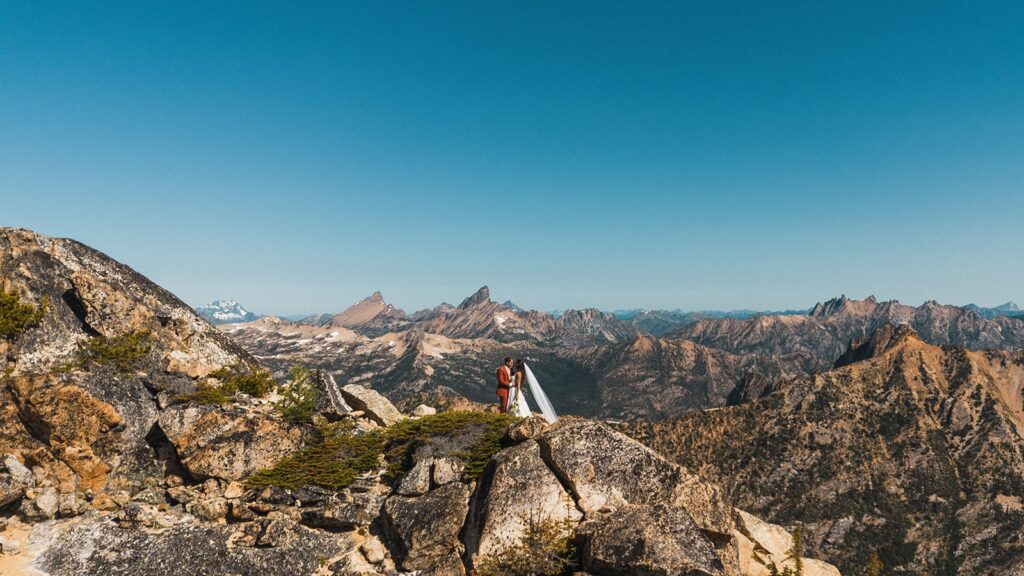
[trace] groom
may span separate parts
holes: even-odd
[[[509,393],[512,381],[512,373],[513,359],[510,357],[505,357],[503,364],[497,371],[497,377],[498,381],[497,388],[497,394],[499,401],[499,413],[506,413],[508,408],[508,401]]]

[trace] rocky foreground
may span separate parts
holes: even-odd
[[[599,422],[569,418],[550,426],[536,418],[519,421],[481,412],[441,412],[422,405],[405,415],[377,392],[357,384],[338,385],[328,373],[296,371],[287,383],[274,382],[260,364],[172,295],[132,270],[79,243],[5,227],[0,234],[0,572],[61,575],[280,574],[628,574],[759,575],[797,563],[791,552],[799,549],[790,533],[733,507],[721,490]],[[803,574],[838,574],[830,565],[805,558]]]

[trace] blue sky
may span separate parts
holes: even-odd
[[[401,308],[415,309],[458,300],[488,283],[495,298],[538,309],[574,307],[799,308],[839,294],[991,305],[1024,296],[1024,33],[1024,2],[876,2],[499,2],[151,3],[54,3],[5,0],[0,6],[0,223],[79,239],[133,266],[194,305],[229,296],[260,312],[291,313],[337,310],[377,289]]]

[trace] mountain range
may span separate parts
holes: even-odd
[[[366,381],[398,401],[427,394],[462,397],[481,404],[493,402],[493,370],[505,355],[525,358],[531,363],[555,404],[572,413],[610,418],[673,418],[694,410],[724,406],[734,398],[754,397],[784,381],[830,368],[853,340],[866,339],[883,324],[907,323],[930,343],[959,345],[971,349],[1010,349],[1024,345],[1024,319],[1002,316],[987,318],[971,309],[927,303],[918,307],[841,297],[815,305],[809,313],[703,318],[658,337],[644,332],[620,317],[592,309],[565,311],[558,316],[493,302],[485,286],[456,306],[445,304],[408,315],[388,304],[378,292],[340,313],[291,322],[275,318],[221,326],[230,336],[281,373],[296,362],[331,371],[340,379]]]
[[[858,575],[876,554],[893,575],[947,574],[1024,575],[1024,394],[1024,319],[928,302],[919,307],[842,297],[817,304],[809,313],[705,318],[657,337],[618,317],[592,309],[549,314],[492,302],[486,286],[460,302],[406,315],[375,293],[339,314],[293,321],[272,317],[214,327],[168,292],[121,264],[78,242],[0,228],[0,270],[3,274],[0,399],[0,507],[24,521],[69,520],[49,536],[36,563],[59,575],[122,565],[113,550],[132,550],[134,566],[154,553],[154,563],[179,566],[178,546],[185,541],[215,558],[235,538],[235,523],[266,542],[230,559],[244,572],[265,561],[258,546],[291,550],[290,562],[313,564],[316,558],[270,537],[271,509],[314,528],[366,529],[382,509],[373,497],[359,519],[340,524],[322,491],[298,491],[315,506],[306,512],[276,508],[294,499],[288,492],[247,492],[231,484],[295,452],[322,432],[282,420],[271,399],[254,399],[241,391],[208,405],[198,399],[242,372],[270,368],[281,383],[295,364],[306,364],[327,396],[322,417],[339,418],[340,402],[358,402],[356,427],[389,426],[403,418],[386,399],[409,411],[430,414],[422,402],[480,410],[494,401],[493,369],[505,354],[528,359],[561,414],[602,417],[656,451],[643,453],[595,423],[566,418],[574,440],[558,449],[566,458],[595,437],[607,438],[609,448],[590,450],[575,482],[591,482],[598,466],[619,465],[612,494],[628,493],[636,482],[646,487],[639,502],[683,477],[690,503],[714,493],[715,506],[735,511],[732,521],[719,518],[695,533],[709,550],[707,574],[764,574],[756,561],[737,570],[732,546],[739,546],[739,557],[756,560],[771,542],[765,534],[789,534],[748,514],[787,526],[803,525],[805,552]],[[472,557],[456,561],[452,551],[481,545],[472,539],[459,543],[461,512],[445,524],[451,535],[442,555],[456,570],[472,564]],[[531,464],[568,474],[567,462],[528,443],[497,460],[521,462],[519,452],[538,450]],[[609,512],[575,483],[570,504],[595,521]],[[472,483],[459,488],[456,500],[424,505],[487,507],[491,479],[467,505]],[[385,522],[394,562],[410,562],[401,526]],[[10,518],[0,543],[5,551],[26,533]],[[667,512],[632,508],[630,522],[654,522]],[[597,560],[590,547],[583,554],[594,567],[628,560],[628,553]],[[331,533],[301,532],[319,546],[338,546]],[[380,557],[350,543],[344,544],[356,563]],[[287,573],[292,565],[260,565],[259,573]],[[394,485],[378,484],[363,489],[388,497]],[[655,452],[683,466],[668,470]],[[487,532],[485,516],[466,525]],[[100,529],[117,519],[120,533]],[[68,557],[66,549],[98,550]],[[89,509],[113,516],[81,515]],[[238,312],[232,302],[216,308]],[[428,555],[415,562],[443,562]],[[565,481],[552,476],[552,491]]]
[[[1024,413],[1021,396],[1024,385],[1024,351],[974,351],[961,347],[932,345],[907,325],[886,324],[867,339],[852,344],[834,369],[789,381],[762,397],[720,410],[697,412],[674,421],[625,423],[621,427],[659,452],[721,484],[739,505],[782,524],[803,522],[808,549],[838,566],[845,573],[860,573],[874,551],[892,574],[1024,574],[1024,544],[1019,537],[1024,527]]]
[[[423,404],[403,413],[376,390],[350,381],[340,385],[328,371],[297,371],[287,380],[274,381],[258,360],[169,292],[122,264],[74,240],[50,238],[22,229],[0,228],[0,572],[5,574],[142,576],[248,574],[255,576],[409,574],[425,576],[560,573],[570,569],[595,576],[661,574],[716,576],[764,576],[768,562],[812,576],[839,576],[835,567],[804,554],[798,560],[787,556],[799,540],[786,529],[733,506],[718,487],[598,421],[569,416],[552,423],[539,416],[517,419],[485,410],[442,411]],[[317,326],[265,317],[242,326],[296,339],[412,347],[433,355],[445,355],[444,345],[490,342],[490,338],[457,339],[413,329],[372,340],[343,326]],[[495,330],[475,316],[498,309],[480,292],[454,311],[445,308],[420,320],[435,328]],[[545,327],[554,339],[571,333],[591,316],[582,313],[575,321]],[[344,316],[343,321],[362,326],[380,313]],[[598,329],[587,336],[599,341],[609,337]],[[526,342],[521,332],[512,332],[512,342]]]

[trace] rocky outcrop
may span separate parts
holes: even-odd
[[[455,576],[466,574],[461,558],[462,547],[459,541],[459,534],[466,519],[470,490],[467,485],[460,483],[451,483],[420,496],[392,496],[386,503],[384,509],[384,519],[395,541],[399,544],[396,555],[398,565],[405,570],[423,570],[422,575]]]
[[[671,464],[643,445],[594,421],[582,420],[564,420],[538,438],[544,458],[574,494],[581,509],[586,513],[619,508],[626,505],[647,505],[664,504],[686,510],[705,532],[728,539],[732,529],[731,509],[717,487],[703,482],[678,465]]]
[[[341,388],[329,372],[322,370],[316,370],[311,378],[311,382],[318,392],[316,411],[330,421],[337,421],[351,413],[352,409],[345,400]]]
[[[690,516],[682,509],[664,505],[632,505],[618,508],[583,524],[579,529],[585,545],[582,551],[582,563],[588,572],[597,576],[614,576],[660,574],[673,574],[699,576],[720,576],[727,573],[713,546],[703,535]]]
[[[300,449],[303,442],[303,433],[301,429],[269,414],[263,414],[240,407],[219,407],[190,404],[174,406],[162,412],[158,420],[160,428],[174,446],[181,463],[192,477],[198,480],[213,478],[228,480],[241,480],[261,469],[267,468],[288,455]]]
[[[398,410],[386,397],[371,389],[355,384],[349,384],[340,389],[341,394],[345,401],[357,410],[364,412],[368,417],[382,425],[389,426],[400,421],[405,417]]]
[[[486,559],[509,555],[522,542],[528,526],[546,522],[576,533],[581,546],[579,561],[581,568],[594,575],[700,574],[732,576],[749,573],[740,567],[759,565],[750,546],[741,550],[734,510],[717,487],[702,481],[678,465],[671,464],[636,441],[597,422],[565,418],[548,429],[496,455],[476,486],[464,534],[467,564],[472,567]]]
[[[37,485],[57,491],[58,514],[76,514],[92,506],[108,508],[114,495],[136,492],[154,477],[162,477],[169,458],[164,441],[154,430],[160,410],[172,396],[193,391],[200,380],[218,368],[252,361],[252,357],[172,295],[134,271],[96,251],[71,240],[50,238],[25,230],[0,227],[0,289],[41,310],[39,321],[8,337],[0,337],[0,452],[12,454],[33,471]],[[33,513],[47,513],[52,507],[46,501],[44,506],[25,505]],[[47,494],[48,490],[32,490],[28,499]]]
[[[794,572],[798,569],[796,561],[792,556],[794,545],[794,536],[780,526],[770,524],[742,510],[736,510],[736,534],[741,561],[741,572],[753,576],[771,576],[770,566],[774,565],[780,572],[788,569]],[[827,563],[811,558],[801,558],[801,567],[803,576],[840,576],[838,569]]]
[[[530,521],[579,521],[583,516],[572,497],[542,459],[540,445],[531,440],[503,451],[495,456],[487,471],[478,483],[466,532],[467,554],[471,562],[478,556],[496,556],[521,542]]]

